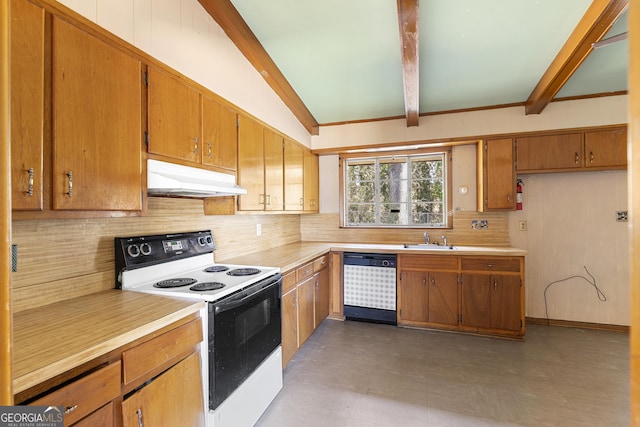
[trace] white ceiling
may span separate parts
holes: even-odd
[[[396,0],[230,0],[310,112],[319,124],[405,116],[401,47]],[[525,102],[591,3],[585,0],[420,0],[419,5],[419,108],[420,114]],[[599,49],[595,49],[555,97],[572,97],[623,91],[627,90],[627,40]],[[625,11],[606,36],[626,32],[627,20]]]

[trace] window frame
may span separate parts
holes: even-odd
[[[440,147],[424,148],[412,150],[384,151],[376,152],[341,153],[339,156],[339,210],[340,228],[358,229],[453,229],[453,194],[452,187],[453,183],[452,176],[452,164],[453,160],[452,155],[453,150],[451,146]],[[346,218],[346,182],[347,160],[357,158],[382,158],[394,156],[401,156],[406,157],[410,156],[433,155],[433,154],[444,153],[445,165],[445,183],[446,205],[445,226],[437,227],[422,225],[348,225]]]

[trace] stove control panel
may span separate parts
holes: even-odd
[[[213,252],[215,247],[211,231],[202,231],[172,234],[115,238],[116,266],[116,272],[167,262]]]

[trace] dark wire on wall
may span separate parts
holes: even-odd
[[[586,278],[585,276],[579,275],[573,275],[566,278],[562,279],[549,283],[546,287],[544,291],[545,315],[547,322],[547,326],[549,326],[549,321],[547,299],[547,291],[552,285],[572,279],[577,278],[583,279],[588,283],[595,288],[598,299],[603,302],[607,301],[605,294],[601,291],[597,284],[595,277],[590,273],[585,265],[584,268],[590,279]]]

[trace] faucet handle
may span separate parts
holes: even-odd
[[[445,235],[442,235],[443,246],[447,246],[447,239]]]
[[[425,242],[426,244],[430,244],[430,239],[429,235],[427,231],[425,231],[424,234]]]

